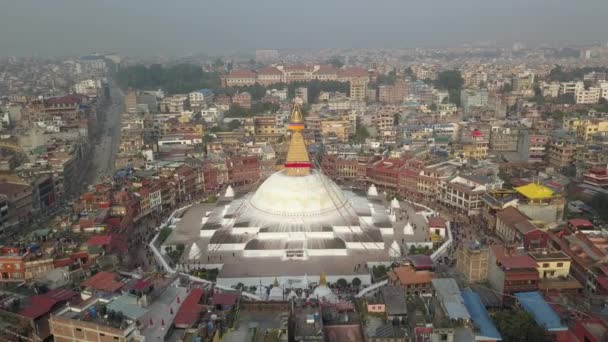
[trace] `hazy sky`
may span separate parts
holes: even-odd
[[[114,51],[126,55],[186,54],[196,52],[214,54],[229,51],[246,51],[263,48],[382,47],[455,46],[461,43],[477,41],[548,43],[581,41],[588,42],[608,39],[608,0],[323,0],[0,0],[0,56],[84,54],[93,51]]]

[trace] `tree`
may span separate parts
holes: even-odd
[[[464,84],[464,80],[461,75],[460,71],[456,70],[447,70],[439,72],[436,82],[435,80],[435,86],[440,89],[445,89],[449,90],[452,89],[456,89],[460,90]]]
[[[342,278],[341,278],[337,280],[337,284],[339,288],[343,289],[347,287],[348,285],[348,283],[346,279]]]
[[[244,108],[237,104],[231,104],[229,110],[224,113],[225,117],[244,117],[249,116],[249,112]]]
[[[364,142],[370,135],[366,127],[361,125],[359,125],[356,130],[355,137],[354,135],[354,140],[357,142]]]
[[[356,288],[360,287],[361,283],[361,281],[358,277],[354,277],[352,281],[352,285]]]
[[[514,341],[529,341],[542,342],[549,341],[548,335],[544,329],[536,324],[532,315],[522,310],[504,310],[496,313],[492,317],[497,328],[502,335],[503,341],[507,342]]]
[[[240,128],[241,124],[239,120],[233,120],[228,123],[228,129],[232,131],[237,129]]]
[[[205,72],[200,66],[192,64],[184,63],[165,67],[159,64],[154,64],[149,66],[141,65],[136,65],[120,68],[117,73],[117,83],[124,88],[149,89],[154,89],[163,88],[168,94],[183,93],[187,93],[197,89],[205,88],[216,89],[220,89],[220,78],[218,73],[214,72]]]
[[[602,220],[607,221],[608,221],[608,195],[603,193],[598,193],[593,196],[593,197],[590,203],[590,205],[598,214]]]
[[[404,76],[407,77],[408,77],[414,80],[416,79],[416,76],[412,68],[410,67],[409,67],[404,70]]]
[[[429,109],[434,112],[435,111],[437,111],[437,104],[433,102],[433,103],[430,104]]]
[[[343,65],[344,67],[344,62],[343,62],[341,57],[337,56],[334,56],[328,60],[327,63],[330,64],[336,68],[341,68]]]

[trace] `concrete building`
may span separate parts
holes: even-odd
[[[589,87],[588,89],[582,88],[584,89],[577,89],[575,93],[575,100],[577,104],[594,104],[599,102],[600,96],[603,90],[599,87]]]
[[[470,215],[476,215],[481,214],[484,204],[482,198],[485,193],[492,190],[501,189],[504,182],[498,178],[492,179],[487,177],[473,176],[468,176],[462,175],[453,178],[444,182],[439,200],[445,204]]]
[[[188,100],[191,107],[201,108],[202,107],[206,107],[213,103],[214,93],[209,89],[199,89],[188,94]]]
[[[350,99],[356,101],[364,101],[366,96],[368,79],[364,78],[355,78],[350,81]]]
[[[484,89],[476,90],[470,89],[466,89],[461,91],[461,104],[465,112],[465,113],[469,113],[472,108],[479,107],[485,107],[488,103],[488,91]]]
[[[456,259],[457,260],[456,267],[459,272],[464,275],[465,279],[470,283],[483,282],[487,281],[489,256],[489,251],[487,247],[476,244],[469,244],[463,243],[458,249]]]
[[[536,263],[530,256],[518,254],[516,250],[511,248],[507,248],[501,245],[492,245],[490,249],[488,269],[488,280],[493,289],[499,293],[503,293],[503,303],[513,303],[512,294],[519,292],[538,291],[539,276]]]

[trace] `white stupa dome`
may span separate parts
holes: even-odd
[[[314,291],[313,290],[312,298],[318,299],[320,301],[324,301],[328,302],[333,303],[337,302],[338,300],[337,296],[335,295],[327,285],[318,285],[320,286],[316,287]]]
[[[397,209],[401,207],[400,206],[399,201],[395,198],[393,198],[390,205],[392,209],[393,208]]]
[[[284,301],[283,290],[280,286],[276,286],[272,288],[271,289],[268,296],[268,300],[271,301]]]
[[[263,221],[284,223],[288,221],[298,221],[298,223],[329,223],[337,221],[344,221],[343,217],[346,213],[345,206],[351,205],[339,187],[332,181],[320,172],[313,169],[309,175],[301,176],[287,176],[284,170],[273,174],[263,183],[249,200],[250,208],[250,215]]]

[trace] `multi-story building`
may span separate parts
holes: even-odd
[[[488,91],[484,89],[476,90],[470,89],[466,89],[461,92],[461,104],[465,112],[468,113],[472,108],[477,107],[485,107],[488,103]]]
[[[489,247],[488,280],[493,289],[497,292],[503,294],[503,303],[508,303],[513,301],[513,294],[517,292],[526,292],[538,290],[539,279],[539,275],[536,262],[530,256],[518,254],[516,250],[512,248],[508,248],[501,245],[494,245]]]
[[[225,84],[229,87],[254,85],[257,81],[257,74],[251,70],[241,69],[232,70],[229,74],[225,79]]]
[[[539,274],[539,278],[546,279],[567,278],[570,272],[571,258],[562,251],[548,251],[545,250],[537,252],[530,252],[529,255],[534,259],[537,264],[537,269]]]
[[[405,292],[407,296],[411,296],[428,295],[432,293],[432,281],[434,277],[434,273],[432,271],[424,270],[417,270],[410,265],[406,265],[397,267],[387,273],[389,285],[401,287]]]
[[[590,87],[586,89],[585,88],[581,89],[580,88],[575,91],[575,100],[577,104],[594,104],[599,102],[600,96],[603,90],[599,87]]]
[[[590,185],[595,186],[602,188],[608,188],[608,167],[604,167],[592,168],[587,171],[587,172],[583,174],[583,182]]]
[[[469,215],[474,215],[481,214],[483,206],[482,196],[488,191],[502,188],[503,181],[497,178],[482,177],[478,176],[470,176],[460,175],[442,183],[442,191],[440,195],[440,201],[447,205],[463,211]]]
[[[328,138],[333,136],[337,138],[341,142],[347,142],[349,138],[350,128],[351,124],[349,120],[322,120],[320,130],[321,128],[321,133],[324,138]]]
[[[262,85],[266,86],[283,82],[283,72],[275,67],[267,67],[258,71],[257,74],[256,82]]]
[[[488,272],[489,250],[487,247],[476,244],[469,244],[465,243],[458,247],[456,261],[457,259],[456,267],[459,272],[464,275],[465,279],[470,283],[483,282],[487,281]]]
[[[532,223],[530,218],[516,208],[511,206],[496,212],[496,228],[495,230],[497,234],[505,243],[512,244],[516,243],[521,244],[523,243],[525,235],[530,232],[538,228]]]
[[[584,89],[584,83],[580,81],[576,82],[562,82],[560,85],[560,89],[559,93],[560,95],[571,94],[575,94],[578,90],[583,89]]]
[[[84,305],[76,307],[68,306],[55,313],[50,316],[49,321],[50,329],[55,341],[62,342],[74,342],[78,341],[87,342],[113,341],[120,342],[131,342],[144,341],[145,337],[141,335],[136,321],[122,315],[117,318],[109,319],[104,318],[99,311],[105,304],[98,299],[84,302]]]
[[[367,90],[367,85],[368,81],[367,78],[356,78],[350,81],[350,99],[356,101],[364,101],[365,99],[366,94]]]
[[[519,139],[519,131],[515,129],[500,127],[493,127],[490,136],[489,146],[492,151],[497,152],[513,152],[517,150],[518,143]]]
[[[576,128],[576,133],[577,137],[584,141],[588,141],[596,134],[604,132],[608,132],[608,120],[592,119],[584,119],[586,120],[581,120],[579,124]]]
[[[549,165],[559,170],[566,167],[573,165],[575,161],[576,154],[579,144],[571,140],[563,139],[558,139],[550,142],[548,146],[547,152],[547,156]]]
[[[246,109],[250,109],[251,107],[251,100],[252,102],[251,94],[247,92],[242,92],[234,95],[233,95],[232,99],[232,103]]]
[[[555,98],[559,96],[560,90],[560,83],[556,82],[547,83],[543,81],[540,86],[541,91],[541,95],[544,97],[548,97]]]
[[[33,187],[27,184],[19,183],[4,182],[0,184],[0,194],[4,194],[8,198],[9,204],[9,222],[28,222],[31,218],[33,206]]]
[[[188,94],[188,98],[190,106],[199,108],[202,107],[206,107],[212,104],[214,96],[213,92],[209,89],[201,89],[192,92]]]

